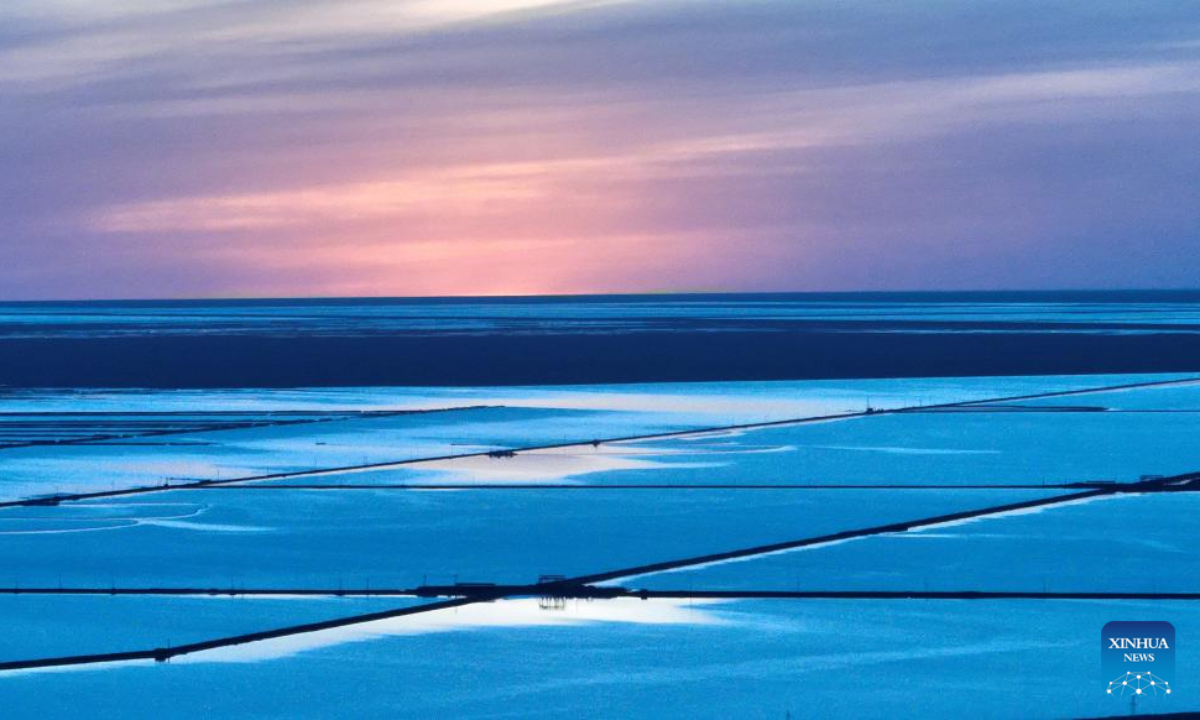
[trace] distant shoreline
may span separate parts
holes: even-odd
[[[692,330],[590,334],[362,335],[349,337],[308,336],[180,335],[88,338],[0,338],[0,387],[212,388],[233,387],[273,388],[390,385],[434,386],[595,384],[686,381],[779,380],[907,377],[1182,372],[1200,371],[1200,333],[1166,332],[1128,334],[1076,332],[841,332],[807,331],[796,327],[773,331],[732,331]]]
[[[366,304],[385,305],[438,304],[604,303],[609,302],[634,303],[739,301],[790,302],[917,302],[940,303],[969,302],[1074,302],[1112,303],[1163,302],[1200,302],[1200,288],[1130,289],[1008,290],[894,290],[830,291],[613,293],[524,295],[398,296],[335,297],[331,296],[297,297],[262,297],[82,299],[0,300],[0,307],[63,306],[137,307],[226,306],[347,305]]]
[[[839,293],[529,298],[385,299],[121,302],[0,305],[0,387],[280,388],[284,387],[538,385],[702,381],[837,379],[908,377],[1200,372],[1200,291],[1020,292],[1016,293]]]

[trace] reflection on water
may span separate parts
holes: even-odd
[[[48,513],[45,507],[12,508],[0,515],[0,536],[61,534],[116,530],[150,526],[208,532],[264,532],[270,528],[247,525],[197,522],[191,519],[200,517],[211,509],[211,505],[192,503],[81,503],[56,506]]]
[[[503,628],[583,626],[593,624],[688,625],[715,625],[729,622],[710,610],[723,601],[618,598],[610,600],[569,600],[559,609],[544,609],[536,597],[482,603],[377,621],[357,625],[214,650],[178,658],[171,662],[254,662],[290,656],[309,650],[394,636]]]

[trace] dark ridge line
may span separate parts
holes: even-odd
[[[876,410],[869,408],[865,411],[733,425],[582,441],[574,441],[510,449],[513,453],[595,445],[601,443],[614,443],[683,437],[738,430],[818,423],[883,415],[892,415],[923,410],[958,407],[987,403],[997,403],[1133,389],[1188,384],[1200,382],[1200,375],[1184,378],[1133,383],[957,402]],[[285,472],[219,480],[212,479],[174,485],[146,486],[114,490],[67,494],[13,501],[0,502],[0,509],[27,506],[56,506],[63,502],[127,496],[181,489],[325,475],[402,466],[429,462],[486,456],[493,451],[479,451],[422,458],[361,464],[332,468]]]
[[[636,566],[573,578],[560,582],[566,585],[586,585],[724,561],[740,559],[782,551],[824,545],[836,542],[884,534],[898,533],[957,521],[1006,513],[1018,510],[1051,506],[1079,500],[1112,495],[1195,490],[1200,478],[1200,471],[1120,485],[1107,485],[1084,491],[971,510],[960,511],[916,520],[898,522],[819,536]]]
[[[642,599],[817,599],[892,600],[1143,600],[1190,601],[1200,600],[1200,592],[1145,592],[1039,591],[992,591],[970,590],[944,591],[789,591],[761,590],[648,590],[630,590],[626,596]]]
[[[484,409],[498,406],[468,406],[407,410],[358,411],[346,414],[338,414],[332,413],[306,418],[256,422],[247,421],[228,423],[217,423],[186,428],[124,434],[115,433],[58,440],[28,441],[17,444],[0,445],[0,449],[8,449],[32,447],[95,444],[101,444],[108,440],[127,440],[210,432],[218,432],[258,428],[313,424],[371,418],[378,418]],[[0,422],[0,433],[4,424]]]
[[[554,593],[597,582],[682,568],[879,534],[899,532],[955,521],[1131,491],[1127,488],[1101,487],[1084,492],[951,514],[804,539],[639,566],[541,584],[536,588],[540,594]],[[86,655],[0,663],[0,671],[151,659],[161,663],[179,655],[339,627],[502,598],[503,589],[481,587],[476,595],[426,605],[323,621],[166,648],[118,653]],[[1192,484],[1197,478],[1197,473],[1139,482],[1137,492],[1153,492],[1174,484]],[[1038,398],[1190,382],[1184,379],[1041,394]],[[825,417],[728,427],[723,430],[819,421]],[[91,497],[165,490],[169,487],[95,493]],[[719,431],[710,429],[669,434],[673,436]],[[832,417],[842,418],[876,414],[870,410],[866,412]],[[546,447],[579,446],[587,443],[569,443]],[[906,411],[902,408],[878,413],[897,413]],[[54,505],[64,498],[50,498]],[[221,481],[225,484],[247,480]],[[1014,399],[1027,399],[1035,396],[1022,396]],[[952,405],[968,405],[973,403],[965,402]],[[198,484],[210,485],[211,481]]]
[[[1197,720],[1200,716],[1200,712],[1194,711],[1178,711],[1176,712],[1155,713],[1153,712],[1138,712],[1135,717],[1146,718],[1149,720]],[[1123,714],[1121,715],[1095,716],[1088,718],[1079,718],[1079,720],[1129,720],[1130,714]]]
[[[943,408],[921,411],[916,410],[910,411],[914,414],[952,414],[956,413],[967,414],[1023,414],[1027,413],[1038,414],[1072,414],[1121,412],[1103,407],[1065,407],[1051,406],[1044,408],[1028,406],[973,406],[969,407],[957,407]]]
[[[579,490],[583,491],[602,490],[961,490],[1045,490],[1108,487],[1113,483],[1087,482],[1044,484],[966,484],[962,485],[928,484],[904,485],[900,484],[597,484],[534,483],[404,484],[295,484],[202,486],[175,488],[182,490],[262,491],[304,490],[315,491],[369,491],[373,490],[396,491],[495,490]]]
[[[0,588],[0,595],[61,596],[174,596],[197,597],[275,597],[279,596],[324,597],[469,597],[481,593],[443,593],[433,595],[419,588],[270,588],[166,587],[18,587]]]
[[[120,411],[116,410],[98,411],[0,411],[0,418],[15,417],[143,417],[155,418],[222,416],[249,417],[259,417],[276,415],[314,417],[340,414],[345,415],[356,415],[362,413],[424,412],[420,409],[410,410],[362,410],[351,408],[330,408],[324,412],[313,409],[286,409],[257,411],[253,410],[201,410],[197,411],[177,410],[151,411]]]
[[[1174,413],[1185,414],[1193,414],[1200,413],[1200,408],[1110,408],[1105,412],[1119,414],[1136,414],[1140,413],[1151,414],[1170,414]]]
[[[482,602],[482,598],[460,598],[328,620],[291,626],[169,647],[110,653],[103,653],[0,662],[0,671],[7,671],[145,660],[165,662],[174,657],[203,651],[331,629],[369,622],[457,607]]]
[[[916,520],[904,521],[801,539],[768,544],[630,567],[573,578],[572,584],[591,584],[645,575],[731,560],[742,559],[777,552],[824,545],[836,542],[892,533],[899,533],[940,524],[1038,507],[1115,494],[1117,491],[1105,487],[1091,490],[973,510],[962,511]]]
[[[1186,408],[1180,409],[1158,408],[1109,408],[1105,407],[1083,408],[1072,408],[1048,407],[1044,409],[1040,408],[1015,406],[1011,409],[1003,406],[996,407],[944,408],[925,411],[929,414],[1017,414],[1021,413],[1048,414],[1058,413],[1064,414],[1102,413],[1107,414],[1169,414],[1173,413],[1188,414],[1200,413],[1200,409]],[[921,415],[922,411],[913,409],[907,412]]]
[[[619,437],[557,443],[508,449],[515,453],[661,439],[667,439],[741,430],[819,423],[883,415],[889,415],[957,407],[982,403],[999,403],[1031,399],[1037,399],[1181,384],[1200,383],[1200,375],[1170,380],[1152,381],[1014,396],[928,405],[918,405],[886,409],[872,409],[852,412],[693,429],[623,436]],[[495,451],[478,451],[439,456],[325,469],[300,471],[288,474],[288,477],[314,476],[475,457],[484,457]],[[222,485],[282,478],[277,477],[256,477],[219,481]],[[214,485],[211,481],[203,485]]]
[[[949,590],[800,590],[640,589],[612,586],[583,585],[570,588],[548,587],[548,583],[527,585],[495,585],[487,583],[465,583],[453,585],[406,588],[245,588],[129,587],[0,588],[0,595],[67,596],[256,597],[341,597],[358,598],[393,597],[468,599],[477,602],[524,597],[550,597],[566,599],[777,599],[975,599],[1178,600],[1200,600],[1200,592],[1037,591]]]
[[[615,593],[628,592],[623,588],[587,588],[595,583],[798,548],[826,544],[835,541],[910,530],[955,521],[1034,507],[1053,505],[1081,499],[1132,492],[1118,487],[1103,487],[1089,491],[967,511],[802,539],[626,568],[588,575],[545,581],[532,585],[515,586],[484,583],[462,583],[450,586],[423,586],[413,589],[416,595],[422,597],[441,597],[450,592],[458,598],[422,605],[291,626],[165,648],[117,653],[81,655],[0,663],[0,671],[92,664],[137,660],[152,660],[163,662],[180,655],[363,623],[383,619],[497,600],[514,595],[536,595],[544,597],[560,597],[573,592]],[[1168,486],[1193,483],[1200,479],[1200,472],[1136,482],[1137,493],[1164,491]]]
[[[1096,387],[1038,393],[1032,393],[1023,395],[1000,398],[925,406],[915,406],[924,409],[946,407],[951,407],[978,405],[990,403],[1004,403],[1060,397],[1066,397],[1112,391],[1117,391],[1155,387],[1200,383],[1200,375],[1170,380],[1147,381],[1109,386]]]

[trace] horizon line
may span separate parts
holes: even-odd
[[[750,291],[671,290],[665,291],[573,293],[446,295],[295,295],[261,296],[117,297],[94,297],[39,299],[0,299],[0,305],[53,305],[93,303],[227,303],[336,301],[343,302],[366,301],[497,301],[595,299],[604,298],[648,299],[673,297],[680,298],[731,297],[773,297],[888,296],[907,295],[934,296],[965,295],[988,296],[1010,295],[1025,296],[1054,295],[1117,295],[1150,294],[1175,295],[1200,293],[1200,286],[1192,287],[1129,288],[960,289],[822,290]]]

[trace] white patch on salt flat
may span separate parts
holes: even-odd
[[[172,662],[182,663],[229,662],[236,663],[255,662],[286,657],[310,650],[348,643],[373,640],[385,637],[494,628],[572,626],[606,623],[654,625],[715,625],[729,622],[707,611],[706,607],[722,602],[710,600],[644,600],[625,598],[593,602],[569,600],[564,610],[542,610],[537,599],[529,598],[475,604],[370,622],[356,625],[219,649],[176,658]]]
[[[142,525],[207,532],[242,533],[269,532],[272,528],[245,525],[213,524],[171,520],[145,520],[138,523]]]

